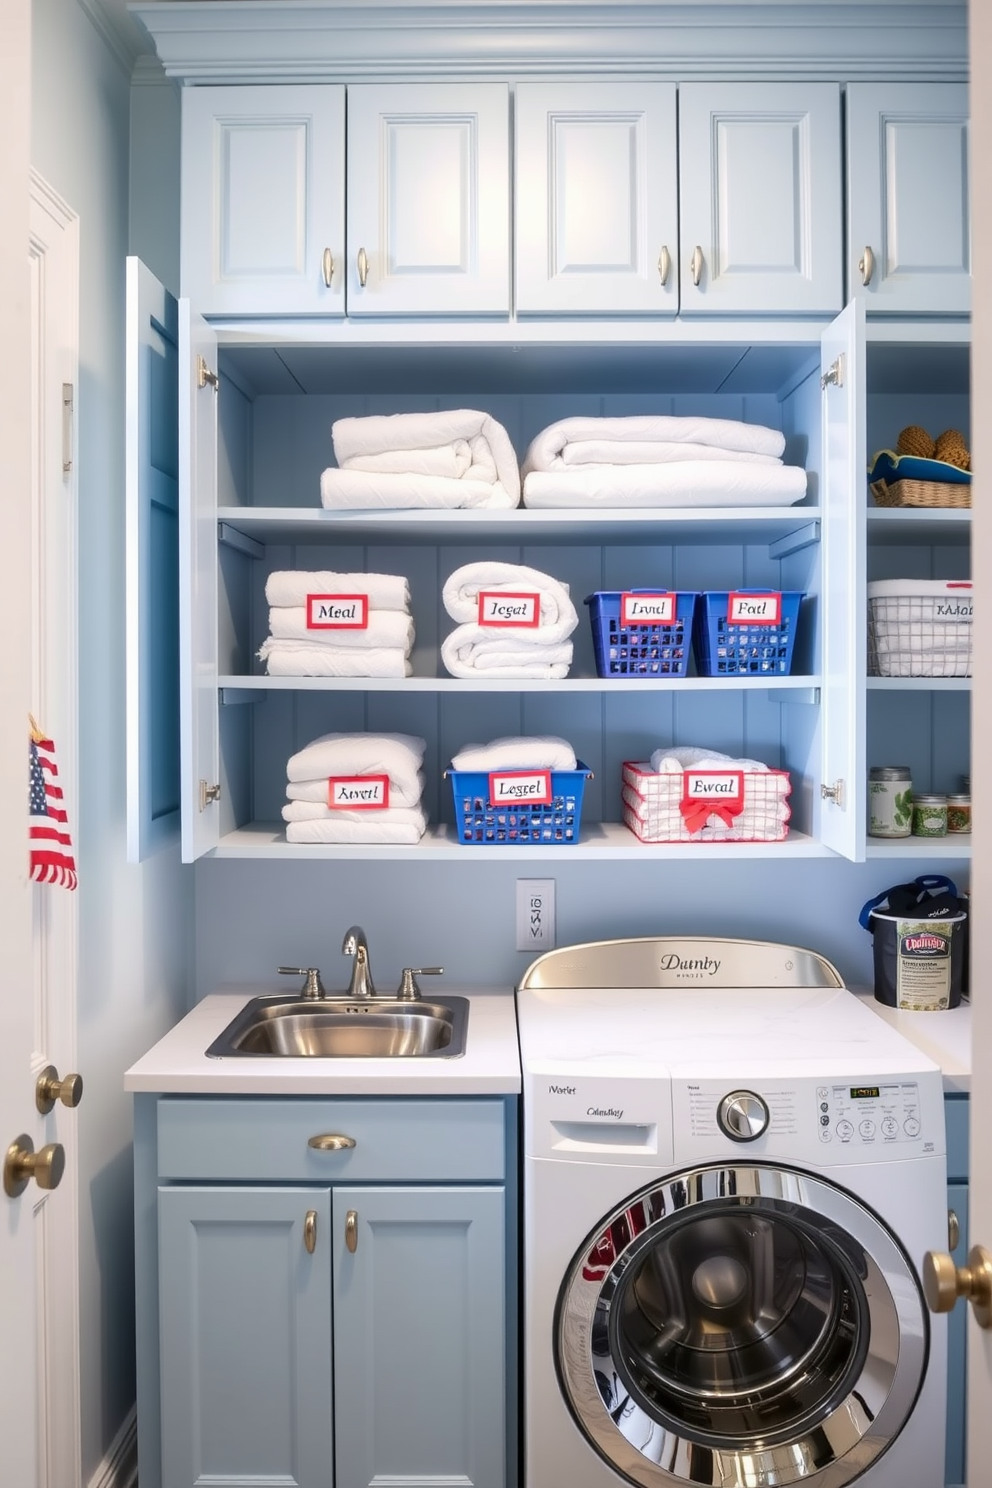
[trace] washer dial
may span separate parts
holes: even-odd
[[[751,1142],[760,1137],[766,1130],[769,1122],[769,1108],[761,1096],[749,1090],[736,1090],[723,1097],[718,1106],[717,1119],[721,1131],[736,1142]]]

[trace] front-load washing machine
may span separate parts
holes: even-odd
[[[926,1310],[918,1274],[925,1251],[947,1247],[943,1084],[939,1069],[849,992],[827,960],[800,948],[739,940],[646,938],[563,948],[533,962],[517,991],[523,1075],[525,1488],[658,1488],[697,1483],[732,1488],[843,1488],[939,1488],[943,1482],[946,1331]]]

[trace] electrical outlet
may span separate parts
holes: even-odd
[[[555,947],[555,880],[520,879],[516,881],[516,948],[523,951],[532,950],[544,951]]]

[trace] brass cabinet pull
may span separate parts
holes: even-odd
[[[356,1140],[348,1135],[335,1133],[327,1133],[325,1134],[316,1134],[308,1139],[308,1146],[318,1151],[340,1151],[355,1148]]]
[[[658,261],[658,268],[661,286],[666,286],[669,275],[671,266],[671,255],[666,245],[662,245]]]
[[[70,1109],[79,1106],[83,1091],[83,1080],[79,1074],[70,1074],[60,1080],[56,1066],[48,1065],[38,1074],[35,1090],[35,1100],[37,1108],[41,1114],[48,1114],[53,1110],[57,1100]]]
[[[367,282],[369,266],[367,254],[363,246],[358,249],[357,262],[357,269],[360,286],[364,288]]]
[[[322,274],[325,285],[329,290],[332,286],[334,267],[333,256],[330,247],[324,247],[322,258]]]
[[[358,1243],[358,1219],[357,1210],[349,1209],[346,1214],[345,1225],[345,1241],[347,1249],[352,1255],[356,1252]]]
[[[698,286],[700,282],[703,266],[703,255],[701,247],[697,244],[694,249],[690,262],[690,269],[693,285]]]
[[[969,1250],[967,1266],[957,1267],[949,1253],[926,1252],[923,1259],[922,1280],[925,1299],[930,1310],[936,1313],[950,1312],[959,1298],[964,1297],[972,1304],[976,1323],[983,1329],[992,1328],[992,1256],[982,1245],[975,1245]]]
[[[307,1252],[312,1255],[315,1251],[317,1232],[317,1212],[311,1209],[306,1212],[303,1229],[304,1246]]]
[[[952,1252],[957,1249],[960,1239],[960,1225],[958,1217],[956,1213],[953,1209],[948,1209],[948,1250]]]
[[[859,262],[858,266],[861,273],[863,286],[868,286],[871,280],[873,274],[875,262],[873,252],[870,246],[866,245],[864,251],[863,255]]]
[[[41,1189],[50,1190],[57,1188],[63,1176],[65,1167],[65,1148],[59,1143],[48,1144],[36,1152],[29,1134],[22,1134],[8,1147],[3,1167],[3,1187],[9,1197],[16,1198],[24,1191],[32,1177]]]

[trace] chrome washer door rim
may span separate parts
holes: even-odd
[[[924,1378],[930,1331],[917,1279],[904,1253],[880,1220],[854,1197],[833,1184],[787,1168],[757,1165],[703,1167],[684,1171],[629,1197],[598,1225],[574,1258],[560,1292],[555,1327],[555,1356],[560,1386],[575,1420],[597,1452],[632,1483],[650,1488],[682,1482],[732,1488],[782,1488],[815,1482],[818,1488],[843,1488],[865,1470],[896,1437],[910,1415]],[[626,1269],[675,1225],[730,1203],[794,1212],[814,1221],[826,1237],[838,1234],[863,1267],[862,1293],[869,1335],[860,1365],[843,1394],[812,1426],[800,1427],[793,1440],[718,1439],[684,1430],[630,1392],[607,1403],[596,1373],[627,1383],[627,1370],[614,1359],[616,1329],[609,1323],[610,1298],[620,1294]]]

